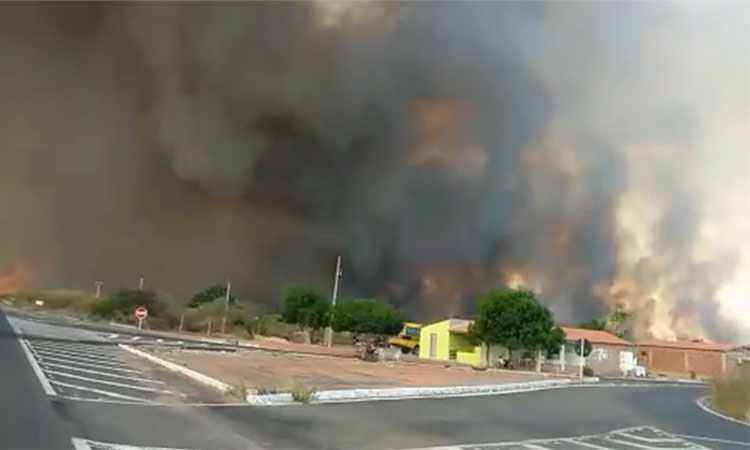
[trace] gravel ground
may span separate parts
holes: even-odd
[[[157,349],[151,351],[156,355],[232,385],[244,384],[248,388],[264,389],[277,388],[287,388],[296,384],[301,384],[321,389],[365,387],[412,386],[433,386],[495,384],[546,379],[544,375],[492,370],[477,370],[464,366],[449,366],[418,364],[406,362],[373,363],[351,358],[339,358],[327,356],[288,354],[251,350],[228,353]]]

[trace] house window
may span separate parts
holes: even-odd
[[[452,360],[456,360],[457,358],[457,350],[451,349],[449,352],[449,359]]]

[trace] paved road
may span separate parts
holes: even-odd
[[[149,395],[142,396],[125,387],[100,382],[117,380],[106,375],[131,376],[124,370],[142,370],[118,354],[101,349],[116,349],[101,332],[35,321],[31,327],[45,339],[26,339],[30,356],[54,392],[52,399],[46,398],[23,350],[0,310],[0,354],[3,376],[0,391],[3,411],[0,423],[0,448],[69,448],[73,437],[78,448],[116,449],[118,444],[147,447],[222,449],[273,448],[387,449],[450,446],[456,450],[606,448],[633,450],[664,448],[702,448],[750,450],[750,428],[705,413],[693,401],[705,394],[703,386],[653,386],[585,387],[496,396],[277,407],[227,406],[194,406],[180,402],[168,404],[123,403],[104,394],[88,402],[64,397],[80,391],[60,389],[63,383],[138,397],[142,401],[151,401]],[[136,386],[151,386],[158,383],[123,378],[114,383]],[[84,378],[65,378],[65,374],[81,373]],[[104,364],[116,369],[107,375]],[[95,372],[75,372],[75,367]],[[131,372],[136,379],[144,374]],[[166,390],[176,389],[170,382]]]
[[[0,311],[0,448],[13,449],[54,448],[71,448],[71,436],[64,421],[59,418],[55,406],[45,394],[15,337],[4,315]]]

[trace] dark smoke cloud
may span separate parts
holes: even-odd
[[[306,279],[326,287],[336,253],[346,255],[345,290],[355,295],[381,295],[421,318],[469,311],[468,301],[479,289],[503,283],[500,266],[519,267],[539,281],[552,308],[566,321],[603,313],[612,306],[596,300],[591,287],[607,283],[617,272],[618,238],[614,212],[620,195],[632,185],[623,142],[644,141],[681,145],[691,141],[697,120],[689,107],[655,102],[649,118],[611,136],[597,99],[605,85],[633,67],[651,69],[628,45],[631,24],[650,30],[680,11],[673,8],[626,5],[574,7],[581,15],[543,4],[374,3],[245,3],[1,4],[0,8],[0,128],[3,162],[0,172],[0,263],[27,265],[37,286],[86,286],[101,278],[108,286],[133,285],[141,277],[180,298],[207,284],[231,277],[243,296],[266,303],[275,303],[281,283]],[[665,204],[681,204],[658,225],[666,247],[683,258],[696,234],[701,206],[677,179],[659,183]],[[557,144],[568,146],[576,168],[567,171]],[[613,26],[573,33],[579,21]],[[425,126],[430,116],[451,116],[435,130]],[[700,295],[710,295],[723,278],[720,272]],[[562,123],[565,139],[553,141]]]

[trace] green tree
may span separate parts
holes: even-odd
[[[331,327],[336,331],[347,331],[360,334],[372,334],[385,336],[398,334],[402,328],[404,321],[402,315],[390,305],[382,303],[374,299],[356,299],[338,303],[332,310]]]
[[[630,314],[618,308],[609,315],[607,319],[607,322],[610,326],[613,332],[618,336],[622,338],[624,337],[624,333],[622,327],[625,321],[629,318]]]
[[[217,299],[224,299],[226,295],[226,286],[217,284],[209,287],[197,293],[193,296],[187,306],[191,308],[196,308],[203,304],[212,302]],[[234,305],[236,299],[230,292],[229,303]]]
[[[487,344],[499,344],[507,348],[511,352],[520,349],[541,351],[557,349],[564,341],[564,334],[560,328],[554,324],[553,318],[549,309],[539,303],[532,291],[522,290],[491,290],[482,295],[478,303],[477,316],[470,328],[470,336]]]
[[[582,322],[577,326],[580,328],[595,330],[600,330],[607,331],[607,320],[599,320],[595,318],[588,319],[590,320]]]
[[[300,284],[292,284],[286,286],[283,291],[283,305],[282,318],[285,322],[296,324],[305,329],[318,329],[328,325],[330,310],[330,302],[319,290],[312,286]]]

